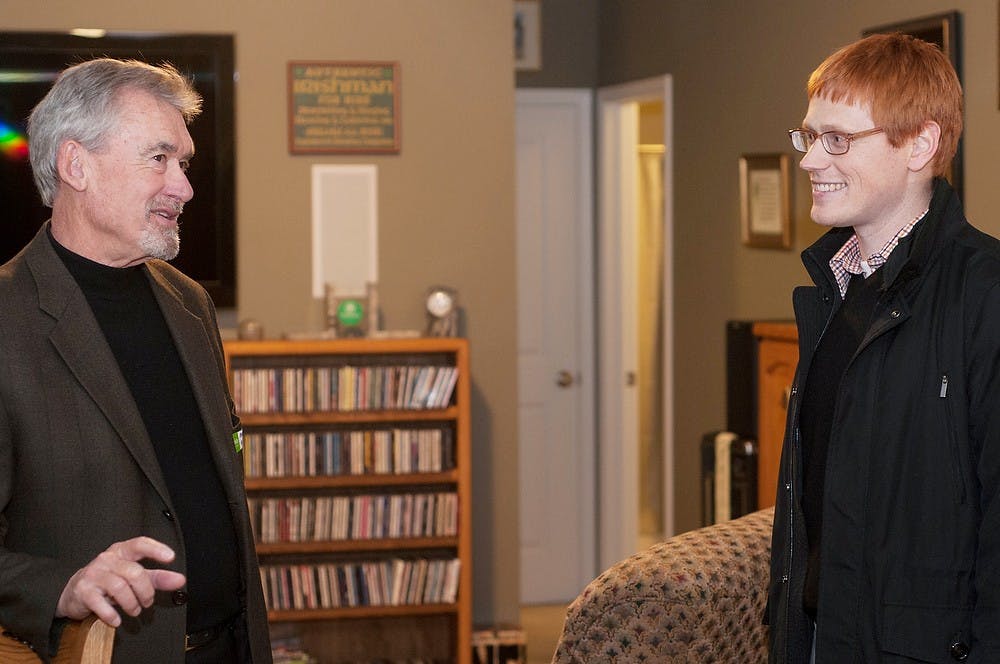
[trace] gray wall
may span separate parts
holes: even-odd
[[[598,0],[540,0],[541,22],[542,68],[537,71],[521,71],[516,74],[516,87],[555,87],[570,88],[574,87],[593,88],[597,84],[599,27],[598,18]]]
[[[791,317],[790,290],[807,279],[797,256],[820,232],[809,218],[810,195],[806,176],[794,168],[793,248],[787,251],[744,248],[740,243],[737,165],[740,154],[784,152],[793,156],[784,130],[799,124],[807,106],[803,87],[810,72],[830,51],[859,37],[868,28],[955,10],[960,11],[966,108],[964,198],[971,221],[993,234],[1000,234],[1000,218],[991,213],[1000,201],[1000,191],[993,183],[991,158],[1000,143],[998,110],[997,3],[993,0],[882,0],[845,0],[833,6],[813,0],[709,0],[694,2],[668,0],[543,0],[543,68],[540,72],[517,73],[517,87],[599,87],[670,73],[674,87],[674,168],[676,371],[681,380],[675,393],[676,488],[677,528],[684,531],[700,524],[698,442],[703,432],[725,426],[724,325],[728,319],[782,319]]]
[[[964,196],[970,221],[989,232],[1000,234],[1000,222],[995,211],[1000,203],[994,165],[1000,138],[998,111],[997,4],[996,0],[844,0],[833,5],[812,0],[715,0],[696,2],[652,0],[601,0],[599,7],[599,84],[608,85],[667,73],[673,76],[674,118],[676,339],[676,435],[677,526],[682,530],[698,525],[699,466],[697,445],[702,432],[724,426],[724,324],[727,319],[791,318],[790,289],[806,279],[797,254],[820,234],[809,219],[810,198],[805,174],[795,167],[794,246],[790,251],[749,249],[740,245],[737,164],[741,153],[792,153],[785,130],[799,124],[806,110],[805,82],[812,69],[834,49],[859,37],[863,29],[958,9],[962,15],[966,115]]]

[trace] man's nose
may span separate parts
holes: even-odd
[[[800,160],[799,165],[803,170],[809,171],[820,170],[827,165],[830,156],[823,147],[820,140],[815,140]]]
[[[178,163],[171,167],[167,193],[172,196],[186,203],[193,198],[194,191],[186,172]]]

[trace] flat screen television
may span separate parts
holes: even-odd
[[[233,307],[236,301],[235,260],[234,49],[233,35],[140,33],[101,33],[91,36],[70,33],[0,32],[0,239],[0,265],[15,255],[35,234],[51,211],[42,204],[32,179],[26,137],[27,118],[35,104],[43,97],[60,71],[70,65],[95,57],[135,58],[154,64],[169,62],[193,81],[204,100],[202,114],[188,127],[198,152],[188,173],[196,196],[185,208],[181,229],[181,253],[172,263],[207,289],[218,307]]]

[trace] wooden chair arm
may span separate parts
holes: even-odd
[[[57,654],[53,660],[53,664],[110,664],[115,633],[114,628],[99,620],[94,614],[81,621],[69,621],[63,630]],[[0,662],[7,664],[36,664],[40,661],[38,655],[25,644],[10,635],[0,626]]]
[[[111,662],[115,633],[115,629],[92,614],[87,618],[81,621],[71,621],[64,629],[57,654],[53,660],[54,664],[107,664]]]

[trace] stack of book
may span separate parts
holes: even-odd
[[[472,635],[473,657],[473,664],[526,664],[527,660],[526,649],[526,633],[518,627],[498,627],[475,630]]]
[[[457,366],[365,366],[258,368],[234,368],[233,373],[233,396],[238,413],[243,414],[284,412],[289,413],[378,410],[443,409],[450,405],[458,374]]]
[[[354,540],[394,538],[435,537],[454,537],[458,531],[458,501],[456,492],[433,493],[364,494],[348,495],[279,497],[249,497],[248,503],[253,529],[261,543]]]
[[[244,470],[247,478],[270,477],[299,477],[325,475],[388,473],[402,474],[418,472],[437,472],[454,468],[454,432],[450,427],[436,428],[404,429],[400,428],[322,431],[247,432],[244,436]]]
[[[457,559],[432,559],[424,558],[408,559],[393,558],[371,561],[292,565],[264,565],[260,568],[266,603],[269,610],[297,610],[452,603],[456,601],[461,560]]]
[[[318,660],[309,653],[303,650],[298,638],[272,639],[272,652],[273,664],[318,664]]]

